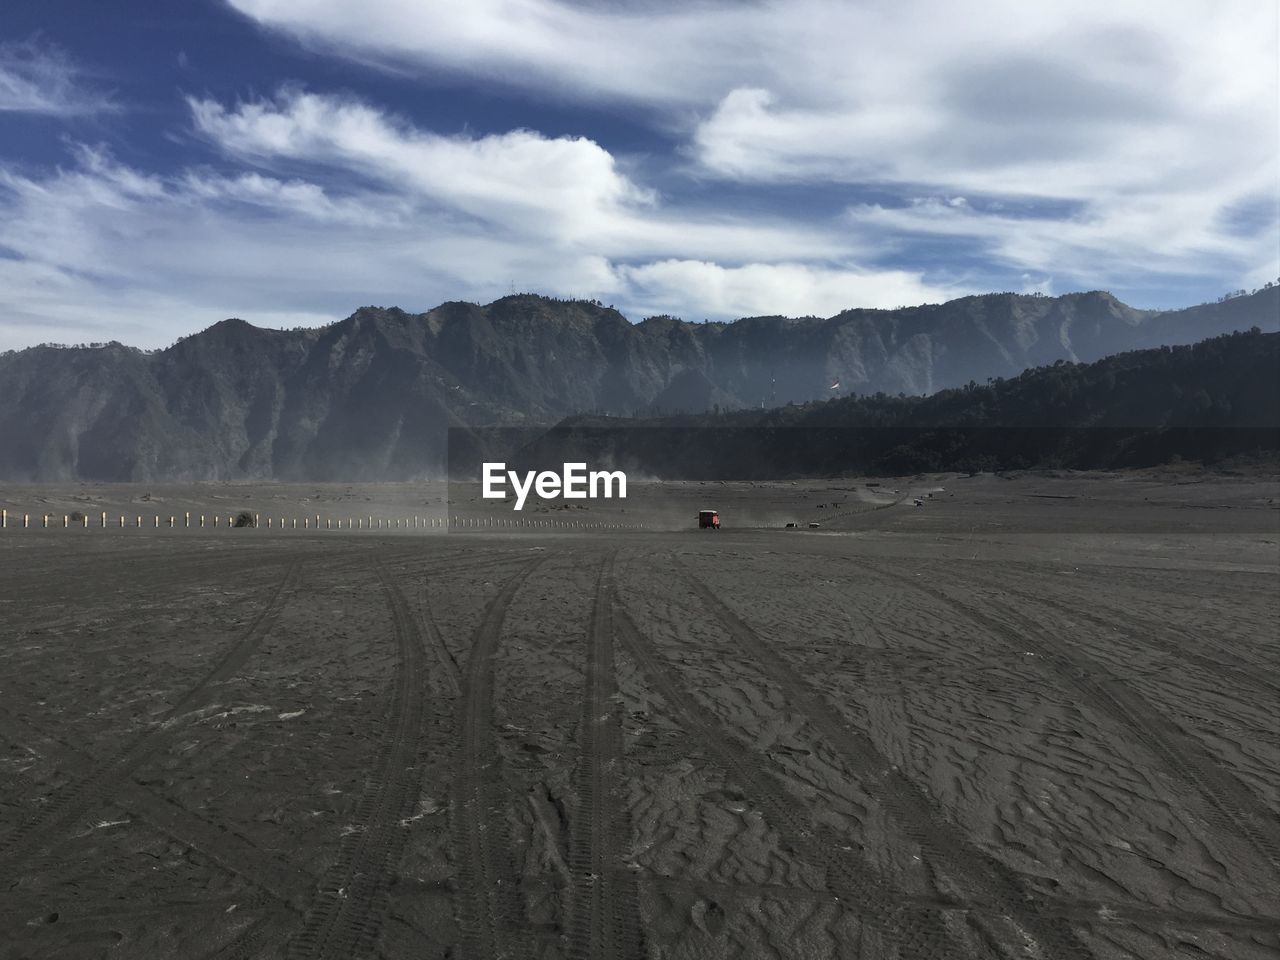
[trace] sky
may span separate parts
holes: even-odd
[[[1280,272],[1280,0],[984,0],[865,0],[634,0],[8,0],[0,6],[0,350],[47,342],[118,341],[156,348],[232,315],[264,327],[321,326],[370,304],[422,311],[451,299],[484,303],[516,291],[598,300],[637,320],[659,312],[697,321],[755,315],[828,316],[851,307],[893,308],[984,292],[1108,290],[1137,307],[1173,308],[1260,286]]]

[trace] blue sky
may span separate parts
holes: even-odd
[[[617,2],[613,0],[114,0],[11,0],[0,7],[0,347],[113,339],[154,347],[233,315],[274,328],[328,323],[367,303],[423,310],[451,298],[486,302],[514,290],[601,299],[636,320],[653,313],[719,319],[758,314],[829,315],[852,306],[893,307],[994,290],[1061,292],[1103,288],[1138,306],[1182,306],[1259,285],[1280,273],[1279,5],[1257,0],[986,2]]]

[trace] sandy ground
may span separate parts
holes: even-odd
[[[627,502],[566,511],[551,503],[528,515],[597,525],[564,528],[474,528],[435,535],[186,530],[11,529],[0,535],[0,958],[510,957],[577,958],[1280,958],[1280,496],[1275,480],[1176,474],[921,478],[788,484],[641,484]],[[84,487],[0,490],[12,517],[90,504],[113,513],[227,509],[391,516],[445,512],[445,490],[421,487]],[[455,488],[449,512],[475,518],[509,516]],[[701,506],[722,510],[722,533],[690,529]]]

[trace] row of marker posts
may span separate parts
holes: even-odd
[[[303,518],[300,526],[298,518],[266,517],[265,528],[282,530],[363,530],[372,531],[445,529],[644,529],[645,525],[547,518],[491,517],[418,517],[395,519],[369,517],[363,518],[326,518],[317,515]],[[189,511],[182,516],[182,528],[220,527],[224,518],[219,514],[194,516]],[[177,516],[152,515],[152,529],[179,527]],[[80,526],[87,529],[91,525],[86,513],[75,519],[65,513],[61,518],[61,527]],[[38,517],[41,527],[46,529],[58,526],[58,515],[44,514]],[[0,511],[0,530],[10,526],[7,508]],[[25,529],[32,526],[32,514],[23,513],[21,526]],[[146,525],[144,516],[136,515],[132,526],[143,529]],[[99,526],[105,530],[110,524],[108,514],[102,511]],[[126,529],[128,516],[118,515],[118,528]],[[224,523],[228,527],[235,527],[237,517],[227,516]],[[261,516],[255,513],[253,526],[262,528]]]

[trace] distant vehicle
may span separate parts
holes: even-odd
[[[807,524],[810,529],[815,529],[820,527],[820,522],[812,521]]]
[[[709,509],[704,510],[700,510],[698,516],[698,524],[700,529],[708,529],[719,530],[721,526],[721,520],[718,511]]]
[[[924,501],[920,498],[914,498],[914,506],[919,507],[924,506]]]

